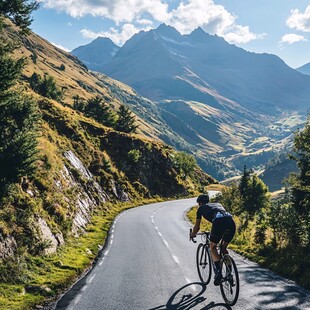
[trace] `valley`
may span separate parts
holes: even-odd
[[[188,151],[195,156],[203,169],[220,180],[239,174],[245,165],[255,169],[262,169],[268,160],[279,154],[290,150],[292,142],[292,133],[306,122],[306,111],[309,106],[310,78],[290,68],[279,58],[274,55],[251,53],[226,42],[223,38],[210,35],[198,28],[188,35],[182,35],[173,27],[162,24],[157,28],[146,32],[142,31],[135,35],[116,51],[113,57],[107,59],[99,65],[92,62],[91,57],[87,57],[87,64],[90,69],[102,72],[133,87],[138,93],[148,100],[148,105],[156,110],[156,117],[173,135],[173,139],[164,134],[159,134],[157,137],[180,150]],[[82,48],[90,52],[94,50],[104,55],[111,50],[100,49],[99,44],[103,45],[109,42],[107,38],[100,38]],[[139,114],[139,105],[128,102],[136,113],[145,121],[147,116]],[[72,54],[80,55],[80,48],[72,51]]]

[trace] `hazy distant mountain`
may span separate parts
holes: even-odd
[[[94,70],[98,70],[99,67],[106,63],[110,62],[118,50],[120,48],[112,42],[109,38],[99,37],[93,41],[89,44],[82,46],[72,50],[71,54],[78,57],[89,69]]]
[[[305,74],[306,75],[310,75],[310,63],[308,63],[296,69],[298,71],[301,73]]]
[[[251,110],[272,114],[276,113],[279,109],[305,110],[309,107],[310,87],[310,77],[301,74],[288,66],[276,55],[251,53],[228,43],[221,37],[210,35],[199,28],[188,35],[182,35],[172,27],[162,24],[157,29],[139,33],[126,42],[118,51],[110,62],[102,65],[99,70],[108,75],[129,84],[144,96],[154,100],[172,99],[193,100],[206,103],[214,107],[221,107],[223,96]]]
[[[202,168],[209,173],[214,173],[220,179],[228,176],[227,169],[234,173],[246,164],[249,168],[263,165],[280,151],[285,151],[291,140],[291,132],[304,122],[310,96],[310,78],[287,66],[279,57],[272,55],[251,53],[228,43],[221,37],[209,35],[199,27],[189,35],[182,35],[172,27],[163,24],[156,29],[137,33],[120,48],[111,60],[95,69],[104,73],[131,86],[143,96],[156,101],[156,114],[147,102],[143,100],[143,119],[147,121],[151,118],[154,123],[158,123],[161,128],[167,127],[176,136],[162,135],[158,137],[167,143],[194,154]],[[141,104],[127,97],[126,101],[132,106],[133,111]]]

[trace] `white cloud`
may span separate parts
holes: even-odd
[[[266,33],[260,34],[255,34],[250,31],[248,26],[244,26],[234,25],[231,28],[231,30],[227,29],[227,32],[224,33],[223,36],[225,40],[231,43],[245,44],[246,43],[253,40],[262,39],[267,35]]]
[[[193,0],[181,1],[175,9],[169,11],[168,0],[74,0],[39,0],[48,8],[53,8],[59,11],[63,11],[75,18],[87,15],[100,16],[111,20],[115,22],[115,27],[110,28],[110,30],[101,32],[106,36],[112,38],[114,42],[122,43],[135,28],[137,32],[154,22],[165,23],[174,27],[183,34],[188,33],[200,26],[209,33],[219,35],[223,37],[231,43],[246,43],[250,41],[262,38],[265,34],[256,34],[250,31],[249,27],[237,24],[237,17],[225,9],[224,5],[216,5],[213,0]],[[94,36],[87,32],[85,28],[81,33],[85,36]],[[145,16],[151,17],[145,20]],[[141,24],[141,27],[136,26]]]
[[[310,4],[306,9],[304,13],[299,12],[299,10],[297,9],[291,10],[291,14],[287,20],[286,23],[291,29],[294,29],[305,32],[310,32]]]
[[[181,2],[179,6],[170,13],[170,20],[167,22],[178,29],[182,33],[188,33],[199,26],[203,28],[206,32],[224,37],[227,42],[244,44],[250,41],[262,38],[266,34],[260,34],[258,35],[251,32],[248,26],[241,26],[236,23],[237,17],[226,10],[224,6],[215,4],[212,0],[191,0],[186,4]]]
[[[58,48],[67,52],[71,51],[67,48],[61,45],[57,44],[53,42],[51,42],[51,44]]]
[[[153,21],[146,19],[140,19],[136,21],[138,24],[145,25],[153,25]]]
[[[307,41],[304,36],[295,34],[288,34],[284,35],[281,39],[280,43],[284,43],[291,44],[302,41]]]
[[[118,24],[122,22],[131,22],[140,17],[141,13],[149,13],[154,19],[158,20],[161,18],[165,18],[168,14],[168,4],[163,2],[162,0],[112,0],[114,1],[106,0],[77,0],[73,1],[63,0],[38,0],[47,8],[51,8],[65,12],[75,18],[87,15],[99,16],[111,19]]]
[[[81,32],[84,38],[95,39],[98,37],[106,37],[111,39],[114,43],[118,45],[122,45],[125,42],[136,33],[140,31],[140,30],[144,30],[147,31],[151,29],[151,27],[147,27],[142,29],[137,28],[133,25],[128,23],[122,26],[120,30],[118,30],[113,27],[111,27],[108,31],[94,32],[90,30],[86,29],[82,29]]]

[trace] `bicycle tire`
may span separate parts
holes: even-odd
[[[209,252],[206,244],[200,243],[198,247],[197,248],[196,256],[196,260],[198,275],[202,283],[206,285],[210,282],[212,271],[212,266],[210,254]]]
[[[222,265],[222,280],[220,284],[220,288],[222,296],[224,300],[229,306],[233,306],[237,301],[239,296],[239,291],[240,287],[238,271],[237,267],[232,257],[227,254],[224,257]]]

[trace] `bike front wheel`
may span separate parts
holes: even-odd
[[[212,269],[211,258],[206,244],[200,243],[197,249],[196,257],[197,269],[199,277],[202,283],[206,285],[210,282]]]
[[[232,306],[237,302],[239,294],[239,278],[238,271],[236,265],[234,261],[229,255],[225,255],[223,259],[222,268],[222,280],[220,286],[222,296],[225,301],[228,305]]]

